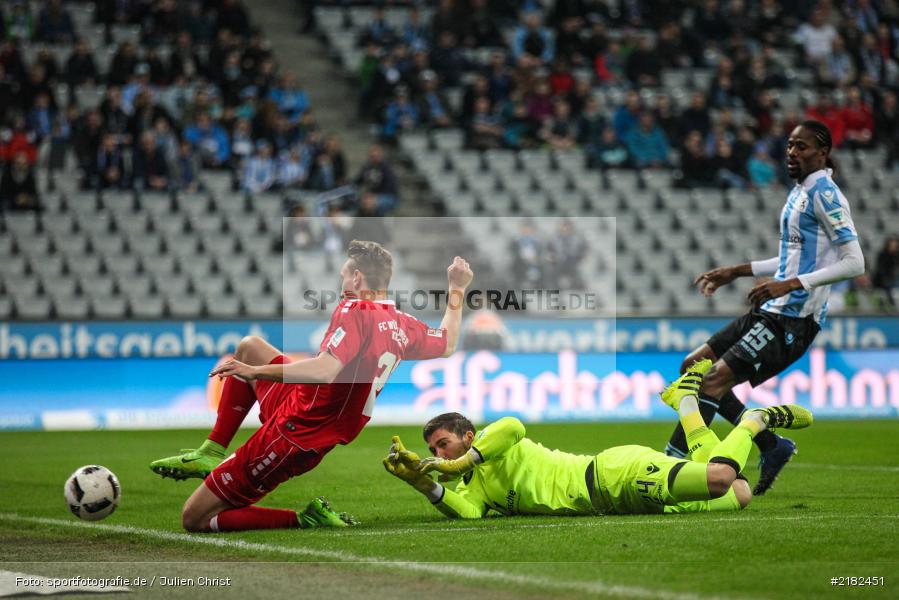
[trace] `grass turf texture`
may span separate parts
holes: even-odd
[[[429,594],[434,585],[450,586],[440,593],[478,593],[481,597],[816,598],[824,596],[896,597],[899,583],[899,463],[896,421],[821,421],[806,431],[790,432],[801,450],[771,492],[740,513],[564,518],[535,517],[491,518],[478,521],[448,521],[428,505],[427,500],[385,472],[380,463],[395,432],[414,450],[425,451],[417,427],[368,428],[351,446],[334,449],[316,470],[283,485],[263,501],[262,506],[299,508],[315,495],[325,495],[335,508],[353,513],[363,524],[350,530],[273,531],[191,536],[180,531],[180,506],[200,481],[176,482],[159,478],[147,468],[148,461],[202,442],[203,431],[0,433],[6,466],[0,477],[6,503],[0,514],[0,569],[42,575],[126,576],[131,573],[217,577],[234,575],[232,588],[191,588],[190,594],[243,595],[261,585],[272,585],[270,597],[288,596],[302,584],[306,597],[405,597]],[[662,447],[671,429],[670,423],[531,424],[527,436],[548,446],[591,455],[613,445],[633,443]],[[96,527],[84,525],[66,511],[61,486],[75,467],[93,463],[105,465],[118,475],[124,491],[119,509]],[[885,587],[831,587],[830,578],[842,576],[885,577]],[[746,472],[753,484],[757,475],[754,455]],[[165,590],[142,588],[136,591],[152,596]],[[408,560],[408,564],[392,567],[377,563]],[[157,565],[126,565],[137,561],[156,561]],[[453,563],[452,571],[438,572],[445,563]],[[216,539],[228,541],[223,547],[209,544]],[[67,566],[57,561],[88,562]]]

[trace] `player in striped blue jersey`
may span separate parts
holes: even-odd
[[[703,381],[700,397],[700,408],[707,423],[718,413],[737,425],[745,408],[732,392],[734,385],[747,381],[756,386],[779,373],[803,355],[824,323],[831,284],[864,274],[864,260],[846,198],[832,179],[833,165],[830,155],[832,140],[830,130],[819,121],[805,121],[791,132],[787,145],[787,172],[797,183],[789,194],[780,219],[781,236],[778,257],[715,269],[700,275],[695,281],[703,295],[710,296],[720,287],[740,277],[773,276],[770,280],[756,286],[748,294],[752,310],[723,328],[685,359],[681,371],[698,360],[708,358],[716,362]],[[761,453],[760,474],[754,495],[764,494],[797,449],[793,441],[765,431],[754,437]],[[690,452],[682,427],[678,426],[665,450],[669,455],[683,456]]]

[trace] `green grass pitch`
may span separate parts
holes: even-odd
[[[899,598],[899,421],[819,421],[809,430],[792,433],[801,450],[771,492],[738,513],[649,516],[557,518],[539,517],[489,518],[478,521],[449,521],[429,506],[427,500],[385,472],[380,463],[395,432],[413,449],[426,451],[416,427],[369,427],[351,446],[335,448],[315,471],[283,485],[263,501],[262,506],[299,507],[316,495],[325,495],[337,509],[355,514],[363,524],[350,530],[276,531],[191,536],[180,531],[180,506],[199,482],[163,480],[146,468],[149,461],[203,441],[204,431],[63,432],[53,433],[13,432],[0,434],[5,464],[0,473],[0,569],[39,575],[232,577],[230,587],[174,587],[155,584],[132,589],[141,596],[389,598],[467,594],[485,598],[746,598]],[[670,423],[529,425],[527,436],[548,446],[589,455],[626,442],[662,448],[672,428]],[[94,463],[106,465],[118,475],[123,488],[122,502],[114,515],[96,525],[81,523],[67,512],[61,485],[76,467]],[[885,577],[883,587],[832,587],[832,577]],[[753,484],[757,476],[754,454],[746,471]]]

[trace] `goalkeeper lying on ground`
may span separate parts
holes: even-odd
[[[748,483],[739,473],[746,464],[754,436],[763,430],[776,428],[799,429],[811,425],[813,415],[801,406],[787,405],[748,411],[740,424],[722,441],[706,426],[698,409],[696,396],[712,361],[699,361],[663,392],[661,399],[678,411],[690,448],[690,460],[668,456],[647,447],[633,445],[610,448],[593,457],[550,450],[526,438],[523,423],[509,416],[489,425],[476,434],[470,421],[459,413],[446,413],[434,418],[424,427],[424,438],[434,456],[423,459],[405,448],[395,435],[388,457],[383,460],[386,470],[427,496],[439,511],[452,518],[482,518],[490,509],[505,515],[566,515],[629,514],[739,510],[748,505],[752,496]],[[453,492],[429,477],[431,470],[441,474],[441,480],[462,475],[462,480]]]

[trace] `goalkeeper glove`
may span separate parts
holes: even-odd
[[[419,457],[413,452],[406,450],[398,436],[393,436],[393,441],[388,456],[382,462],[386,470],[397,478],[401,479],[420,492],[429,496],[434,493],[436,484],[428,475],[418,472],[414,468],[420,461]]]

